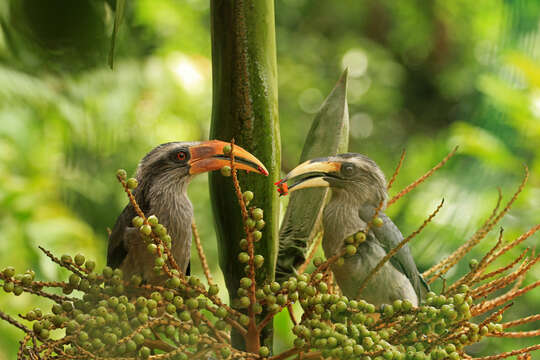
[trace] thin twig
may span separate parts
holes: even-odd
[[[387,207],[391,206],[395,202],[408,193],[429,177],[436,171],[440,168],[455,154],[458,149],[457,145],[448,155],[430,170],[418,179],[412,183],[402,190],[390,200],[388,202]]]
[[[9,315],[1,311],[0,312],[0,318],[14,326],[18,328],[27,334],[33,334],[33,332],[28,328],[26,326],[19,322]]]
[[[499,297],[489,301],[487,301],[471,309],[471,314],[474,316],[484,313],[498,306],[516,298],[539,286],[540,286],[540,280],[523,288],[512,291],[505,294]]]
[[[527,317],[511,321],[504,323],[502,323],[503,329],[505,329],[536,321],[540,321],[540,314],[536,314]]]
[[[213,279],[211,274],[205,254],[202,245],[201,241],[196,224],[194,218],[191,225],[193,236],[201,263],[204,273],[207,279],[209,285],[214,285]]]
[[[399,172],[403,163],[406,154],[406,150],[404,149],[403,149],[399,162],[390,180],[387,185],[387,190],[388,192],[391,188],[393,184],[396,179]]]
[[[500,246],[502,242],[504,229],[502,227],[500,230],[498,239],[496,243],[490,250],[481,260],[477,267],[473,269],[463,277],[456,281],[445,291],[442,292],[446,294],[452,293],[452,290],[457,289],[460,285],[465,284],[470,284],[472,280],[479,277],[479,276],[487,266],[489,260],[493,254]]]
[[[426,278],[436,271],[443,267],[449,262],[453,261],[453,257],[457,257],[456,253],[467,252],[471,247],[475,245],[473,242],[476,241],[478,234],[491,223],[492,219],[496,216],[502,200],[502,193],[499,187],[498,192],[498,199],[496,205],[489,216],[484,223],[476,233],[463,245],[454,252],[454,253],[427,270],[422,274],[424,278]]]
[[[520,349],[502,353],[495,355],[477,358],[472,358],[475,360],[496,360],[506,358],[511,356],[515,356],[520,354],[527,353],[540,349],[540,344],[536,344],[538,345],[534,345],[524,348]]]
[[[298,269],[298,273],[299,275],[303,274],[313,259],[322,241],[323,235],[324,237],[323,231],[322,231],[318,233],[313,245],[309,253],[304,262]]]
[[[474,282],[479,282],[490,278],[505,272],[513,267],[519,262],[523,259],[530,249],[526,248],[520,255],[509,264],[503,267],[497,269],[493,271],[482,275],[477,278],[476,278]]]
[[[471,250],[476,245],[482,240],[509,210],[523,189],[529,177],[529,172],[527,167],[525,165],[525,176],[517,190],[508,202],[503,210],[489,222],[487,222],[463,245],[452,254],[431,269],[430,269],[425,273],[432,273],[434,268],[442,268],[439,272],[435,274],[428,281],[428,285],[434,281],[439,277],[445,274],[449,270]]]
[[[540,329],[536,329],[538,330],[525,331],[515,332],[498,332],[487,334],[487,336],[491,337],[495,337],[516,338],[520,338],[531,337],[540,336]]]

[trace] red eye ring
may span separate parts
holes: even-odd
[[[187,157],[187,156],[186,152],[182,151],[181,151],[177,153],[177,156],[178,160],[183,161],[185,161]]]

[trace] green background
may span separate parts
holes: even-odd
[[[407,157],[392,195],[429,169],[458,144],[460,153],[431,179],[388,210],[405,235],[414,231],[444,196],[446,204],[440,214],[411,245],[417,265],[423,271],[461,245],[492,211],[499,186],[508,200],[523,176],[523,163],[531,170],[530,182],[508,216],[501,222],[510,241],[540,221],[540,59],[539,3],[531,1],[468,0],[438,1],[279,0],[275,2],[277,39],[279,96],[283,172],[297,165],[305,136],[314,114],[346,65],[349,69],[350,151],[365,153],[376,161],[389,177],[405,148]],[[154,146],[165,141],[206,139],[209,133],[211,106],[211,69],[208,0],[128,0],[125,18],[119,33],[115,71],[106,66],[114,15],[114,1],[87,0],[69,1],[0,0],[0,267],[14,265],[19,272],[32,267],[41,279],[54,279],[58,271],[36,248],[40,244],[58,254],[81,252],[96,259],[99,267],[105,263],[106,233],[127,201],[115,179],[116,168],[122,167],[133,173],[140,158]],[[217,263],[217,252],[206,175],[195,179],[189,189],[201,235],[214,274],[222,282]],[[536,343],[538,339],[492,339],[469,348],[470,355],[486,355]],[[505,316],[505,320],[540,312],[540,293],[537,289],[521,298]],[[21,332],[0,322],[0,359],[13,359]],[[15,297],[0,294],[0,307],[14,316],[36,305],[30,296]],[[447,276],[451,280],[466,272],[468,259],[481,257],[496,240],[496,230]],[[526,247],[538,244],[538,234],[507,255],[499,264],[507,263]],[[277,319],[277,347],[291,342],[283,329],[287,322]],[[534,268],[523,282],[528,285],[540,277],[540,268]],[[202,272],[197,259],[192,260],[195,273]],[[534,329],[537,323],[521,329]]]

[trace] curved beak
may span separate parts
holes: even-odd
[[[299,165],[288,173],[280,182],[276,184],[278,186],[289,181],[293,181],[292,185],[288,185],[288,191],[290,192],[305,188],[320,187],[330,187],[330,182],[337,177],[334,175],[340,172],[341,167],[341,163],[336,161],[331,161],[326,158],[319,159],[315,159],[307,161]]]
[[[188,162],[190,166],[189,172],[193,175],[221,169],[223,166],[230,165],[230,154],[225,154],[223,150],[225,146],[230,145],[230,143],[217,140],[209,140],[200,143],[189,148],[190,154],[190,159]],[[237,169],[255,172],[267,176],[268,172],[264,165],[253,155],[236,144],[233,150]]]

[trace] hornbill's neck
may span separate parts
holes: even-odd
[[[193,207],[187,195],[187,188],[192,177],[188,175],[178,179],[178,176],[172,176],[166,173],[153,177],[150,182],[143,179],[139,187],[141,191],[136,195],[143,205],[145,203],[145,211],[147,216],[152,214],[157,216],[161,224],[167,228],[168,232],[172,239],[171,247],[171,251],[180,268],[186,271],[189,263],[191,244],[191,224],[193,216]]]
[[[344,190],[332,189],[331,199],[324,209],[323,223],[325,235],[323,243],[323,247],[327,256],[332,256],[342,247],[344,238],[358,231],[363,226],[358,215],[358,211],[361,204],[356,198],[350,195]]]

